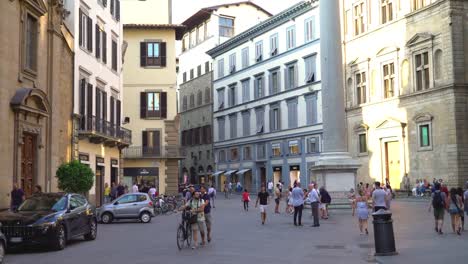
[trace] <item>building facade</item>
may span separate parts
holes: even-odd
[[[10,204],[10,193],[15,183],[24,190],[27,197],[31,195],[34,185],[40,185],[45,192],[57,191],[57,181],[54,175],[61,164],[70,160],[71,152],[72,95],[73,61],[73,38],[68,29],[63,23],[63,16],[67,15],[62,1],[34,1],[30,0],[14,1],[0,1],[0,20],[2,24],[0,31],[2,48],[0,52],[1,69],[0,74],[0,119],[2,123],[0,130],[0,152],[2,153],[0,179],[0,208],[7,208]]]
[[[219,189],[225,181],[241,182],[247,189],[257,189],[271,179],[275,184],[281,180],[290,186],[296,181],[306,184],[312,179],[311,169],[319,158],[322,147],[322,115],[319,17],[318,4],[307,1],[299,3],[236,36],[207,52],[213,59],[213,105],[214,149],[216,169],[215,174]]]
[[[468,25],[468,2],[451,0],[379,1],[355,1],[343,0],[342,9],[347,118],[349,150],[363,165],[358,172],[358,181],[364,182],[389,180],[393,188],[398,189],[403,187],[403,176],[408,175],[412,186],[419,179],[425,179],[432,182],[433,178],[442,179],[452,186],[461,186],[468,178],[466,158],[468,152],[467,124],[466,113],[467,109],[468,59],[468,38],[466,32]]]
[[[181,39],[184,29],[183,25],[161,24],[125,24],[124,29],[124,39],[128,46],[125,55],[124,86],[124,93],[126,100],[124,114],[129,120],[125,127],[132,131],[132,144],[129,148],[124,150],[123,155],[125,164],[124,173],[124,183],[130,187],[133,183],[155,185],[160,193],[169,194],[178,194],[178,181],[179,161],[182,157],[179,141],[179,120],[176,107],[176,56],[175,45],[176,41]]]
[[[180,176],[182,182],[199,183],[206,183],[211,181],[214,165],[212,139],[212,59],[206,52],[252,26],[270,17],[270,13],[251,2],[245,1],[203,8],[182,23],[187,27],[182,42],[182,52],[179,56],[178,82],[179,86],[179,107],[181,126],[181,140],[186,158],[181,161],[181,169]]]
[[[121,90],[122,80],[121,76],[122,60],[122,25],[120,21],[120,0],[101,1],[86,0],[82,1],[66,1],[65,6],[70,13],[65,20],[75,38],[73,93],[74,97],[73,108],[74,114],[74,130],[73,153],[74,157],[90,167],[95,174],[95,184],[89,192],[89,200],[100,206],[104,200],[103,194],[105,184],[118,183],[121,169],[121,150],[130,144],[131,132],[121,126],[122,120],[122,108],[123,94]]]

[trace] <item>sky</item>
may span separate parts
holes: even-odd
[[[230,3],[243,1],[245,0],[173,0],[173,23],[180,23],[195,13],[201,8],[221,4]],[[276,14],[281,11],[301,1],[302,0],[251,0],[251,1],[273,14]]]

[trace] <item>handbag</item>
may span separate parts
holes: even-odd
[[[195,224],[198,223],[198,214],[196,213],[191,213],[190,218],[189,216],[189,221],[187,221],[191,224]],[[197,202],[197,211],[199,207],[199,202]]]

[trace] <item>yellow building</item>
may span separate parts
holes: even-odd
[[[127,46],[124,58],[124,92],[125,104],[123,108],[124,116],[128,122],[125,127],[132,131],[132,145],[123,151],[124,165],[124,183],[130,187],[133,183],[155,185],[160,193],[177,193],[178,164],[181,157],[178,136],[179,124],[176,105],[176,53],[175,46],[176,40],[180,40],[184,31],[184,27],[180,25],[164,24],[124,24],[124,40]]]

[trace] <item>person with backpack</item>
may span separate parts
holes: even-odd
[[[320,202],[321,218],[326,220],[327,218],[328,220],[328,207],[331,202],[331,197],[325,188],[322,185],[319,190],[320,198]]]
[[[457,192],[456,188],[450,188],[449,198],[447,202],[448,206],[448,210],[451,217],[451,223],[453,232],[459,235],[461,235],[461,215],[463,212],[462,208],[463,208],[462,198],[457,194]]]
[[[434,211],[435,225],[435,229],[436,233],[443,234],[442,229],[443,228],[444,216],[446,205],[447,195],[446,197],[445,193],[441,192],[441,185],[440,183],[436,183],[434,187],[435,191],[431,194],[431,202],[429,206],[429,213],[433,207]]]
[[[190,199],[186,204],[186,208],[190,210],[193,215],[193,220],[191,217],[190,221],[192,232],[193,240],[192,249],[196,249],[198,245],[198,231],[200,231],[201,236],[202,240],[201,245],[205,245],[205,235],[204,237],[205,229],[205,217],[204,213],[205,209],[205,201],[201,197],[200,191],[195,191],[193,195]]]

